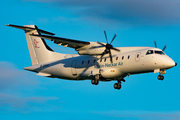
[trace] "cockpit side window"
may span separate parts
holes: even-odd
[[[153,54],[153,50],[148,50],[146,54],[146,55]]]
[[[155,51],[155,54],[165,55],[166,54],[162,51]]]

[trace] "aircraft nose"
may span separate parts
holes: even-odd
[[[174,59],[173,61],[170,57],[168,60],[167,58],[166,65],[169,69],[170,68],[173,67],[177,65],[178,64],[174,62]]]

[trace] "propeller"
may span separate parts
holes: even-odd
[[[104,29],[104,32],[107,43],[106,45],[100,42],[96,42],[99,44],[105,47],[105,49],[101,56],[101,60],[104,55],[109,53],[109,55],[111,63],[113,63],[112,58],[111,49],[116,51],[120,52],[120,50],[115,48],[111,45],[115,38],[116,38],[117,34],[115,34],[110,43],[109,45],[106,32]]]
[[[155,47],[157,48],[156,40],[154,40]]]
[[[166,49],[167,45],[166,44],[162,50],[163,51]],[[156,40],[154,40],[155,47],[157,48]]]

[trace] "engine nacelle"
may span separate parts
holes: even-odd
[[[100,45],[96,42],[90,42],[90,44],[78,49],[75,50],[78,51],[79,54],[82,55],[101,55],[104,51],[105,49],[106,48]]]
[[[101,76],[107,79],[117,79],[123,74],[117,69],[119,68],[110,68],[108,69],[107,67],[106,69],[102,69],[100,70]]]
[[[80,50],[77,52],[81,55],[100,55],[104,52],[105,48],[89,48],[91,49]]]

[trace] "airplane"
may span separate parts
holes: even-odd
[[[163,74],[166,74],[166,70],[178,65],[171,58],[164,53],[166,46],[162,49],[157,48],[156,41],[154,41],[155,47],[113,47],[112,43],[117,35],[116,33],[113,38],[109,44],[106,33],[104,29],[105,38],[108,43],[96,42],[86,42],[78,40],[71,39],[59,37],[54,37],[55,34],[38,28],[36,25],[26,25],[22,26],[9,24],[5,26],[8,26],[24,30],[25,32],[27,42],[32,64],[32,66],[26,67],[23,69],[34,72],[38,75],[46,77],[63,79],[80,81],[81,80],[91,80],[92,85],[98,85],[100,81],[118,81],[114,84],[114,88],[118,90],[121,89],[121,82],[125,82],[125,77],[130,75],[137,74],[154,72],[159,74],[157,78],[162,81],[164,78]],[[54,52],[46,43],[44,39],[50,40],[59,45],[63,45],[65,47],[69,47],[75,49],[79,54],[65,54]]]

